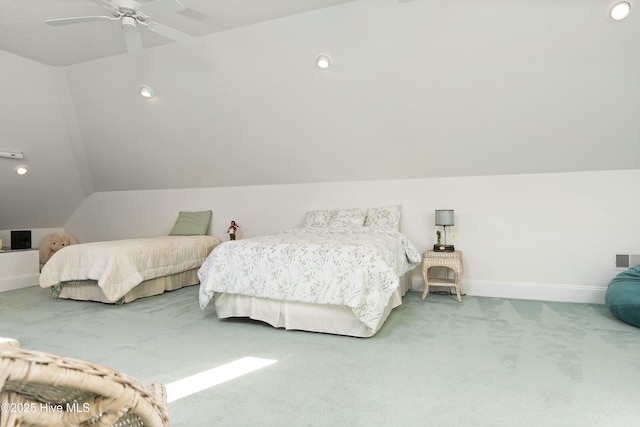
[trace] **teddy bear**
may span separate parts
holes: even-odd
[[[74,237],[64,232],[57,233],[54,233],[49,235],[44,238],[39,248],[39,252],[40,272],[44,265],[57,251],[66,246],[78,243]]]

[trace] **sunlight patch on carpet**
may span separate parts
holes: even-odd
[[[173,382],[166,385],[167,399],[168,403],[236,378],[275,363],[275,360],[252,357],[245,357],[226,364]]]

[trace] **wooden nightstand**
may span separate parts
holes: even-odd
[[[422,270],[422,274],[425,284],[424,292],[421,299],[425,299],[429,291],[429,286],[440,286],[455,287],[458,302],[462,303],[461,290],[461,280],[464,268],[463,269],[462,251],[444,252],[438,252],[429,250],[423,253]],[[454,271],[455,277],[451,279],[445,278],[433,278],[429,277],[429,269],[432,267],[445,267]]]

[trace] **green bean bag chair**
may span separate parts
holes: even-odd
[[[605,295],[605,302],[610,312],[617,318],[636,327],[640,327],[640,265],[637,265],[619,274],[610,282]]]

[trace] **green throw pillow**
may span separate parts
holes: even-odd
[[[209,227],[212,216],[212,210],[207,211],[193,212],[188,212],[180,211],[178,218],[173,228],[170,233],[170,235],[207,235],[209,231]]]

